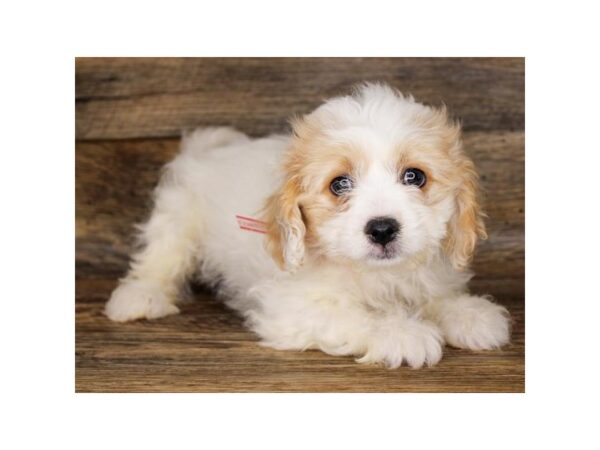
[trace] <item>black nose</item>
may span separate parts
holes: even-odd
[[[384,246],[395,238],[400,228],[398,221],[393,218],[387,217],[379,217],[370,220],[366,225],[365,229],[365,233],[369,238],[373,242]]]

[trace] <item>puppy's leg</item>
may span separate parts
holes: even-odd
[[[182,287],[187,277],[193,269],[199,240],[199,221],[194,200],[186,189],[168,178],[173,174],[167,173],[155,193],[155,206],[149,221],[139,227],[142,249],[132,257],[131,269],[112,294],[105,308],[105,314],[111,319],[117,321],[126,321],[144,318],[152,319],[178,313],[179,309],[175,305]]]
[[[399,366],[404,362],[411,367],[420,369],[423,365],[432,366],[438,363],[442,356],[444,342],[441,333],[435,324],[415,316],[409,316],[404,312],[386,312],[385,315],[371,319],[371,325],[369,333],[365,337],[367,346],[363,356],[356,361],[363,363],[384,363],[387,367],[394,368]]]
[[[476,350],[485,350],[498,348],[508,343],[510,334],[510,325],[509,312],[503,307],[485,298],[466,294],[453,298],[441,300],[430,303],[427,308],[428,315],[440,328],[447,343],[455,347]]]
[[[316,348],[333,355],[352,355],[361,357],[356,361],[363,363],[381,363],[391,368],[399,367],[403,362],[414,368],[435,364],[441,359],[443,341],[440,332],[434,324],[409,315],[405,309],[400,306],[382,311],[372,311],[339,292],[324,291],[321,286],[315,286],[308,292],[305,284],[294,287],[292,283],[270,285],[267,289],[259,289],[261,308],[247,314],[249,326],[263,339],[263,344],[278,349],[304,350],[310,348]]]

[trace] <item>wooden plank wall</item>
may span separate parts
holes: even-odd
[[[286,130],[289,116],[308,112],[325,98],[348,91],[353,84],[363,81],[384,81],[428,104],[445,103],[463,125],[465,146],[480,170],[486,195],[485,207],[489,215],[488,226],[490,238],[480,246],[474,264],[477,276],[472,283],[474,291],[491,293],[499,298],[524,299],[524,58],[77,58],[76,63],[76,273],[78,278],[97,279],[115,278],[123,275],[132,241],[133,224],[145,217],[149,209],[149,193],[157,179],[160,166],[176,153],[181,130],[208,125],[232,125],[254,136]]]

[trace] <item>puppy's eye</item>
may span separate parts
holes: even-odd
[[[337,196],[340,196],[352,190],[353,186],[353,182],[351,178],[347,176],[340,176],[333,179],[330,184],[330,189],[333,194]]]
[[[426,182],[426,177],[425,173],[421,170],[416,168],[410,168],[406,169],[402,176],[402,183],[406,185],[411,185],[420,188],[424,186]]]

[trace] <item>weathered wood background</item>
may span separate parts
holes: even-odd
[[[491,391],[522,391],[524,384],[523,360],[524,246],[524,60],[520,58],[80,58],[76,60],[76,176],[77,390],[82,391],[228,391],[302,390],[385,391]],[[260,348],[230,312],[207,300],[188,307],[194,317],[180,316],[149,323],[111,325],[101,314],[102,304],[126,268],[134,224],[149,214],[149,193],[158,179],[159,168],[176,153],[181,130],[206,125],[232,125],[254,136],[287,129],[289,116],[308,112],[325,98],[347,91],[356,81],[385,81],[429,104],[445,103],[463,125],[465,146],[481,171],[490,238],[479,247],[474,263],[473,292],[490,293],[510,307],[516,320],[513,346],[503,352],[482,354],[452,351],[437,368],[417,372],[406,379],[377,368],[356,368],[343,358],[331,358],[319,353],[284,354]],[[319,367],[339,368],[338,384],[323,382]],[[219,375],[224,366],[237,367],[226,381]],[[166,367],[168,374],[160,378],[149,375]]]

